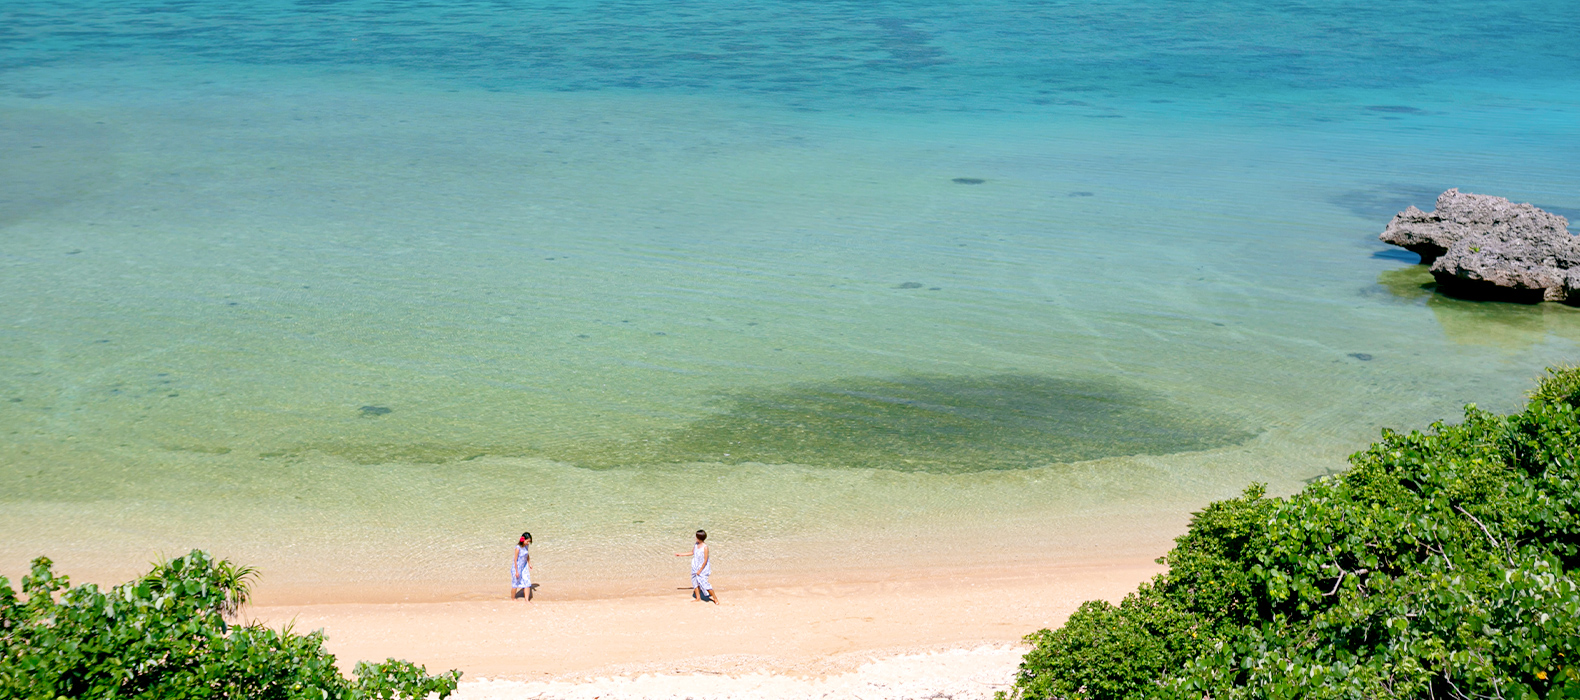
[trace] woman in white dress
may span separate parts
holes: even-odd
[[[691,579],[694,598],[706,602],[719,603],[717,596],[712,588],[709,579],[711,572],[711,554],[706,544],[707,534],[704,530],[698,530],[695,534],[696,539],[691,555]],[[687,553],[677,553],[676,557],[685,557]]]
[[[529,532],[523,532],[519,538],[512,569],[511,598],[514,599],[520,596],[524,596],[531,603],[536,585],[531,582],[531,566],[529,548],[532,541],[532,537]]]

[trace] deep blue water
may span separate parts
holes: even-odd
[[[1567,81],[1580,72],[1580,5],[1564,0],[1263,2],[1259,1],[845,2],[803,0],[742,2],[376,2],[364,0],[117,2],[49,2],[10,0],[0,12],[0,70],[79,62],[132,60],[315,66],[385,66],[428,73],[441,80],[499,90],[652,90],[763,95],[799,108],[824,110],[860,107],[926,111],[1034,110],[1039,107],[1103,108],[1103,100],[1144,97],[1245,98],[1264,91],[1353,89],[1410,90],[1460,81]],[[1411,115],[1410,103],[1363,105],[1382,114]]]

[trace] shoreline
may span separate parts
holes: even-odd
[[[939,571],[911,569],[878,581],[811,575],[785,585],[732,588],[718,580],[721,606],[692,602],[685,591],[595,599],[555,599],[551,587],[533,604],[505,599],[414,603],[350,603],[248,606],[242,618],[275,627],[291,624],[299,631],[325,630],[328,648],[347,672],[357,661],[405,658],[435,671],[456,668],[465,672],[460,698],[750,696],[780,698],[818,697],[827,693],[879,697],[945,694],[957,697],[992,697],[985,676],[1007,679],[1019,661],[1023,636],[1060,623],[1083,602],[1099,598],[1116,601],[1163,568],[1149,558],[1129,557],[1071,563],[1043,561]],[[974,695],[966,691],[980,686],[987,691]]]

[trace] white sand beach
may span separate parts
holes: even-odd
[[[456,697],[466,700],[514,700],[520,698],[582,700],[757,698],[788,700],[820,698],[860,698],[867,700],[921,698],[948,698],[952,700],[986,699],[1009,686],[1024,649],[1017,645],[982,645],[977,647],[879,657],[869,653],[862,656],[870,659],[852,671],[822,676],[810,676],[760,672],[728,674],[710,672],[681,674],[658,673],[602,677],[586,680],[524,681],[481,679],[463,683]]]
[[[246,616],[271,625],[293,624],[297,630],[325,629],[329,647],[348,668],[356,661],[398,657],[425,664],[431,670],[458,668],[465,673],[458,697],[472,699],[539,698],[678,698],[737,697],[786,698],[986,698],[1009,684],[1024,648],[1019,641],[1028,632],[1058,624],[1083,601],[1094,598],[1117,599],[1163,568],[1145,559],[918,570],[906,576],[843,580],[813,577],[787,585],[731,590],[718,581],[721,605],[693,602],[683,589],[656,595],[558,601],[550,587],[533,603],[498,600],[397,604],[364,603],[253,606]]]

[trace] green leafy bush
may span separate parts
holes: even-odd
[[[321,631],[303,635],[256,625],[238,626],[225,622],[248,598],[253,570],[194,551],[188,555],[157,564],[149,574],[103,593],[93,584],[71,587],[67,578],[56,574],[48,558],[35,559],[30,575],[22,579],[22,596],[0,575],[0,698],[51,700],[59,698],[244,698],[304,700],[347,700],[446,697],[455,690],[460,674],[457,670],[430,677],[422,666],[392,659],[376,665],[358,663],[355,682],[344,678],[335,667],[335,657],[324,650]]]
[[[1082,605],[1060,629],[1035,632],[1010,696],[1018,699],[1239,698],[1580,698],[1580,465],[1580,369],[1550,370],[1522,412],[1504,417],[1467,406],[1464,422],[1406,434],[1385,431],[1380,441],[1351,458],[1351,470],[1319,481],[1289,498],[1266,498],[1259,484],[1234,499],[1213,503],[1197,515],[1163,562],[1170,568],[1115,606],[1099,600]]]

